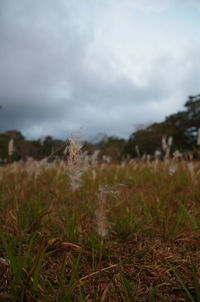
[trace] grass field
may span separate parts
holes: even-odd
[[[64,161],[47,163],[45,160],[40,162],[14,163],[0,168],[0,301],[28,301],[67,301],[150,301],[200,301],[200,192],[199,188],[200,178],[200,163],[196,162],[133,162],[118,164],[90,164],[76,172]]]

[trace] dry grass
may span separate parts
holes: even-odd
[[[91,165],[83,169],[77,184],[82,184],[73,190],[69,168],[64,161],[48,163],[47,161],[35,162],[30,160],[26,163],[15,163],[0,168],[0,221],[1,225],[0,236],[0,301],[140,301],[200,301],[200,210],[199,179],[200,164],[194,162],[190,165],[186,162],[138,162],[133,161],[119,165],[109,164],[91,164],[92,160],[87,161]]]

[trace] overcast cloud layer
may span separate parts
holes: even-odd
[[[87,0],[0,0],[0,103],[3,107],[0,113],[0,132],[11,129],[20,130],[27,137],[36,138],[47,135],[52,135],[56,137],[65,138],[71,133],[81,129],[84,138],[93,138],[98,132],[126,137],[130,135],[138,124],[145,124],[163,120],[165,116],[182,109],[188,95],[200,93],[200,61],[199,57],[200,49],[200,5],[198,0]]]

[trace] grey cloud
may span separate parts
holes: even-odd
[[[199,73],[194,64],[186,75],[178,81],[175,74],[175,68],[183,71],[180,67],[183,62],[169,56],[157,58],[149,72],[147,84],[143,86],[139,86],[121,72],[117,73],[115,69],[118,63],[110,55],[101,57],[90,54],[95,33],[92,25],[100,21],[107,2],[102,0],[103,5],[98,5],[98,1],[87,0],[85,5],[80,1],[58,1],[49,0],[37,1],[23,0],[19,1],[1,0],[0,7],[0,103],[4,106],[0,113],[0,130],[15,129],[21,130],[24,134],[30,137],[35,137],[48,134],[64,138],[72,132],[83,128],[83,135],[90,138],[99,132],[105,132],[112,135],[128,136],[133,131],[136,124],[145,123],[163,118],[169,111],[173,111],[173,103],[165,105],[167,101],[171,102],[173,91],[178,89],[189,80],[192,84],[192,69]],[[188,94],[190,90],[196,87],[197,83],[186,86],[183,91]],[[90,4],[92,8],[91,19],[87,16]],[[190,56],[185,58],[191,64]],[[181,97],[183,95],[173,94]]]

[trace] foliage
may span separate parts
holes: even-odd
[[[83,142],[82,150],[87,152],[89,155],[94,154],[96,150],[100,150],[99,158],[104,159],[111,158],[113,162],[118,162],[124,158],[131,157],[137,157],[146,154],[154,155],[155,150],[163,151],[161,142],[163,137],[173,137],[173,143],[171,152],[178,150],[182,152],[189,151],[197,152],[197,134],[200,123],[200,95],[196,96],[190,96],[188,100],[185,104],[185,110],[171,115],[165,118],[165,121],[158,123],[154,123],[142,129],[140,129],[131,134],[130,138],[127,140],[114,136],[108,137],[106,136],[98,142]],[[21,159],[24,160],[30,157],[38,160],[48,156],[51,160],[56,157],[63,158],[63,151],[66,146],[66,142],[61,140],[55,139],[50,136],[48,136],[40,140],[26,140],[19,131],[13,130],[0,134],[0,154],[1,162],[7,162],[16,161]],[[8,154],[8,146],[10,139],[14,140],[15,150],[11,157]]]
[[[153,154],[157,150],[162,150],[161,140],[163,136],[167,137],[172,136],[173,138],[173,150],[177,150],[183,151],[195,149],[197,145],[197,133],[200,123],[200,95],[196,95],[198,96],[189,97],[189,100],[185,104],[186,111],[181,111],[175,114],[166,117],[165,121],[158,123],[154,123],[146,128],[135,132],[131,135],[126,145],[125,150],[125,154],[129,154],[133,157],[137,156],[135,149],[137,145],[143,155],[144,153]]]

